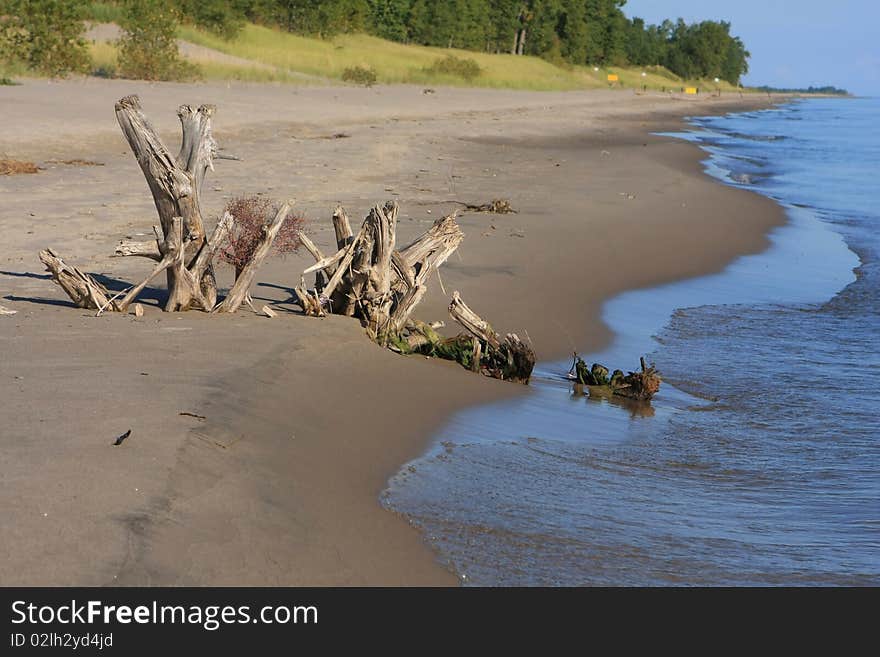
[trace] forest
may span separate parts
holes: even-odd
[[[741,40],[732,34],[730,22],[709,20],[687,25],[682,19],[650,25],[640,18],[627,18],[623,11],[624,0],[395,0],[181,0],[177,3],[183,15],[197,25],[231,37],[245,20],[267,24],[300,34],[328,37],[338,33],[363,31],[392,41],[488,52],[539,56],[560,65],[620,65],[663,66],[685,79],[718,77],[736,85],[747,71],[749,54]]]

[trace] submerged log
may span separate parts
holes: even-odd
[[[574,362],[568,375],[579,384],[600,389],[600,393],[605,392],[639,401],[648,401],[658,392],[662,381],[661,376],[654,364],[647,366],[644,356],[640,358],[641,371],[624,374],[621,370],[616,370],[609,375],[608,369],[601,364],[595,363],[588,368],[586,362],[574,353]]]

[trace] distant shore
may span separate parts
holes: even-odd
[[[288,293],[308,259],[304,254],[271,261],[259,272],[254,298],[277,304],[273,321],[243,312],[232,318],[164,314],[148,302],[144,318],[93,315],[67,306],[66,297],[43,276],[35,253],[51,245],[82,268],[129,280],[145,265],[108,257],[119,238],[148,232],[156,217],[145,182],[114,121],[113,102],[135,92],[174,152],[178,144],[175,110],[179,103],[216,103],[215,134],[222,147],[242,161],[220,161],[206,184],[205,207],[216,214],[230,196],[260,192],[278,198],[297,198],[297,209],[311,217],[318,246],[330,245],[329,212],[338,201],[357,219],[374,203],[393,197],[401,203],[401,239],[411,239],[455,203],[509,198],[518,215],[463,214],[460,222],[467,238],[441,272],[446,293],[457,290],[497,328],[528,336],[542,361],[599,348],[610,337],[600,318],[601,303],[622,291],[718,271],[737,256],[764,249],[768,230],[786,221],[782,209],[766,198],[719,184],[701,172],[704,155],[696,146],[650,133],[680,129],[682,117],[769,107],[767,97],[680,99],[621,91],[545,93],[440,88],[428,96],[418,87],[308,88],[247,84],[154,84],[99,80],[32,82],[0,89],[5,121],[0,127],[0,151],[44,167],[39,174],[2,177],[4,248],[0,254],[0,297],[19,314],[0,318],[1,453],[5,456],[0,491],[7,513],[0,551],[0,583],[10,584],[376,585],[455,584],[414,529],[379,505],[377,498],[389,476],[423,449],[437,425],[463,406],[521,394],[522,388],[472,375],[448,363],[401,357],[372,345],[353,320],[301,318]],[[435,280],[418,314],[427,321],[446,320],[447,297]],[[121,447],[109,443],[128,428],[133,434]],[[65,165],[76,158],[103,166]]]

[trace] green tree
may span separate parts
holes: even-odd
[[[375,35],[392,41],[405,42],[410,38],[408,23],[412,6],[412,0],[369,0],[369,25]]]
[[[169,0],[123,0],[123,10],[120,26],[123,30],[123,34],[119,41],[119,52],[118,59],[120,76],[134,79],[157,80],[177,80],[196,77],[198,72],[195,67],[181,59],[176,42],[176,29],[180,14],[179,9]]]
[[[478,50],[485,49],[492,42],[491,15],[488,0],[450,0],[443,2],[435,2],[431,0],[416,0],[410,11],[410,33],[413,40],[424,45],[454,48],[462,48]]]
[[[244,24],[246,10],[253,5],[246,0],[178,0],[179,8],[183,17],[200,27],[215,33],[227,39],[232,39],[240,32]]]
[[[739,85],[741,76],[747,73],[749,69],[748,62],[750,54],[746,49],[739,37],[734,37],[729,39],[727,48],[721,68],[721,78],[735,85]]]
[[[90,60],[85,39],[84,4],[78,0],[0,0],[0,58],[19,61],[33,69],[54,76],[63,76],[70,73],[87,72]]]
[[[493,52],[506,52],[515,53],[517,38],[520,27],[520,16],[523,4],[522,0],[490,0],[488,4],[489,12],[489,26],[487,33],[489,40],[489,50]]]
[[[262,7],[262,11],[274,22],[290,32],[327,37],[340,33],[353,32],[364,28],[369,10],[367,0],[278,0]]]

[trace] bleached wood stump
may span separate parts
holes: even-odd
[[[248,287],[253,281],[257,269],[268,255],[274,240],[290,209],[289,204],[284,204],[273,220],[263,227],[262,236],[249,262],[244,265],[226,299],[219,304],[212,260],[227,241],[235,220],[228,212],[221,218],[209,239],[206,234],[200,202],[200,191],[217,155],[217,145],[212,132],[213,105],[180,106],[177,113],[182,129],[181,147],[177,156],[173,156],[143,112],[138,96],[127,96],[116,102],[115,111],[119,125],[139,164],[151,192],[159,219],[159,225],[154,227],[155,241],[143,242],[123,241],[116,247],[116,255],[142,257],[155,261],[155,266],[144,280],[125,291],[114,296],[92,277],[66,262],[52,249],[41,250],[40,258],[56,281],[79,307],[104,311],[126,312],[130,305],[151,281],[162,272],[166,273],[168,296],[163,310],[170,312],[198,309],[206,311],[233,312],[247,299]]]
[[[383,206],[375,205],[364,220],[357,235],[353,235],[347,215],[340,206],[334,213],[333,220],[338,251],[327,257],[304,235],[300,235],[303,243],[317,262],[304,271],[295,292],[307,316],[322,316],[327,312],[359,318],[373,341],[403,353],[421,353],[456,360],[473,371],[495,378],[527,383],[535,363],[535,353],[513,333],[502,338],[454,293],[449,309],[451,316],[468,331],[468,335],[443,339],[432,326],[413,319],[412,314],[426,292],[429,279],[456,250],[464,237],[454,214],[439,219],[420,237],[402,249],[396,249],[397,203],[389,202]],[[306,289],[305,276],[312,273],[317,274],[314,289]]]

